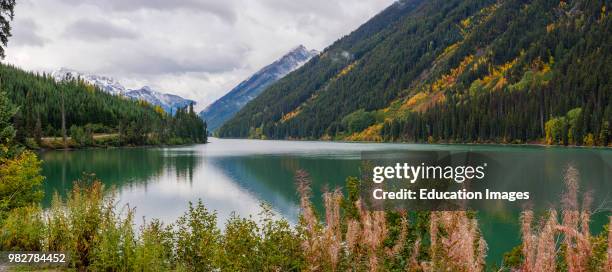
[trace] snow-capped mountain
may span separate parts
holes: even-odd
[[[161,106],[165,111],[171,113],[175,113],[178,108],[183,108],[193,103],[195,106],[196,102],[195,101],[183,98],[179,96],[171,94],[157,92],[147,85],[141,88],[136,90],[128,90],[125,94],[125,96],[135,99],[139,100],[143,100],[148,102],[152,104]]]
[[[309,50],[301,44],[273,63],[263,68],[246,80],[242,82],[221,98],[217,100],[200,112],[200,116],[207,121],[208,131],[214,131],[235,115],[239,111],[250,101],[263,92],[265,88],[309,61],[312,57],[320,53],[315,50]]]
[[[104,91],[110,94],[117,95],[122,95],[126,92],[126,88],[118,82],[111,77],[101,76],[95,75],[85,74],[66,68],[62,68],[58,70],[51,73],[51,75],[56,81],[71,80],[79,78],[90,84],[94,85],[98,87]]]
[[[108,93],[114,95],[120,95],[137,100],[143,100],[153,105],[160,105],[166,112],[173,113],[179,108],[185,107],[192,103],[195,105],[195,101],[183,98],[179,96],[171,94],[163,93],[153,90],[151,87],[145,86],[139,89],[128,89],[114,79],[110,77],[89,74],[81,73],[77,71],[65,68],[60,69],[51,73],[51,76],[57,81],[71,80],[79,78],[90,84],[95,86]]]

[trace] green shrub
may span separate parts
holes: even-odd
[[[350,114],[343,118],[342,123],[349,133],[353,133],[362,131],[370,126],[376,122],[375,115],[362,109],[360,109]]]
[[[46,249],[50,251],[65,252],[71,250],[72,240],[70,228],[65,206],[58,193],[54,193],[52,203],[50,209],[47,211],[45,239]]]
[[[25,151],[10,159],[0,157],[0,186],[0,224],[8,211],[13,209],[30,205],[36,203],[42,199],[43,193],[41,186],[44,179],[40,174],[40,162],[34,153],[29,151]]]
[[[135,258],[136,242],[133,230],[133,216],[134,210],[127,207],[126,215],[124,219],[117,212],[114,197],[106,199],[103,205],[101,223],[95,239],[95,246],[92,251],[92,262],[91,267],[96,271],[131,271],[134,264]]]
[[[153,220],[151,223],[143,225],[140,229],[140,238],[137,245],[134,258],[134,271],[164,271],[171,270],[173,266],[174,253],[172,225],[166,226],[158,220]]]
[[[40,146],[36,139],[32,138],[26,138],[24,144],[27,148],[35,150],[40,148]]]
[[[221,249],[219,261],[221,270],[224,271],[262,271],[262,255],[267,254],[259,248],[261,241],[259,233],[259,229],[256,222],[250,218],[240,218],[233,213],[225,226],[225,232],[221,244]]]
[[[503,266],[511,269],[520,269],[524,261],[524,257],[522,254],[522,246],[520,245],[515,247],[511,250],[503,255]]]
[[[91,176],[83,180],[76,182],[66,201],[67,218],[71,240],[70,245],[70,249],[73,265],[78,268],[87,267],[92,263],[92,253],[97,241],[96,236],[103,219],[103,189],[102,185],[99,181],[95,180],[89,186],[87,182],[95,177]]]
[[[43,249],[42,241],[43,241],[42,237],[44,226],[41,210],[38,206],[28,206],[13,209],[3,223],[0,229],[0,250],[5,251],[39,251]]]
[[[190,201],[188,211],[177,220],[177,231],[175,232],[177,263],[179,269],[189,271],[210,271],[215,269],[219,252],[221,234],[217,226],[217,216],[215,212],[209,212],[204,206],[201,200],[194,206]]]
[[[80,146],[89,146],[93,145],[94,141],[93,138],[93,134],[90,127],[86,129],[74,125],[70,127],[70,135],[72,139],[77,144]]]
[[[546,141],[547,144],[552,145],[562,144],[566,144],[567,134],[568,128],[567,121],[565,117],[560,117],[556,118],[553,118],[545,123]]]
[[[296,231],[294,231],[287,220],[283,219],[275,219],[276,214],[273,213],[271,207],[266,203],[261,205],[263,211],[259,215],[261,219],[260,224],[260,232],[261,238],[258,252],[261,256],[261,267],[260,271],[299,271],[303,266],[304,259],[302,254],[301,241]]]
[[[568,140],[570,144],[574,144],[581,145],[583,137],[583,123],[582,108],[576,108],[571,110],[567,112],[568,128]]]

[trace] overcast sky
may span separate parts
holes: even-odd
[[[310,49],[322,50],[334,41],[353,30],[394,1],[391,0],[172,0],[18,0],[13,25],[13,36],[9,41],[5,62],[11,63],[27,70],[50,71],[65,67],[88,73],[112,76],[131,89],[148,85],[160,91],[177,94],[197,101],[200,109],[221,96],[247,77],[301,43]]]

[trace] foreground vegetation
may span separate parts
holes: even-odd
[[[608,230],[593,237],[589,231],[591,201],[589,195],[579,196],[577,171],[570,166],[566,173],[567,190],[563,197],[563,209],[559,211],[552,209],[538,219],[531,210],[524,211],[521,219],[523,243],[506,255],[502,267],[486,267],[487,244],[480,233],[476,213],[463,211],[443,212],[369,211],[363,207],[357,191],[359,180],[352,178],[347,179],[348,196],[344,196],[340,189],[323,193],[325,214],[319,218],[312,205],[308,174],[298,171],[296,178],[300,198],[301,214],[299,223],[293,227],[284,219],[280,219],[264,204],[259,220],[231,215],[223,230],[218,228],[216,212],[207,210],[201,202],[190,204],[187,211],[176,222],[167,225],[157,220],[146,221],[135,231],[134,209],[128,206],[118,207],[112,190],[106,190],[94,175],[86,175],[74,184],[72,191],[62,200],[56,193],[51,207],[45,212],[36,205],[27,205],[13,209],[2,218],[0,230],[0,250],[59,251],[70,253],[71,258],[69,267],[82,271],[361,271],[609,271],[612,267],[612,231]]]
[[[135,233],[134,228],[133,208],[128,207],[117,207],[113,197],[104,197],[106,192],[100,182],[90,177],[77,182],[65,201],[55,196],[51,207],[45,214],[37,207],[24,207],[15,210],[4,220],[0,237],[2,250],[62,251],[71,254],[71,266],[80,270],[105,271],[210,271],[220,267],[223,271],[272,271],[276,270],[289,271],[300,267],[299,242],[298,237],[285,220],[274,220],[272,213],[266,206],[258,225],[253,219],[234,216],[226,223],[226,228],[223,234],[217,227],[217,219],[215,213],[206,209],[201,202],[189,206],[188,211],[173,224],[165,225],[157,220],[143,223],[142,227]]]

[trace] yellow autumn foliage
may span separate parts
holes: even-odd
[[[157,105],[154,107],[154,111],[160,115],[162,116],[166,115],[166,113],[161,106]]]
[[[413,107],[423,101],[428,98],[428,94],[424,92],[419,92],[406,101],[402,106],[401,109],[409,109]]]
[[[513,67],[517,63],[518,59],[515,59],[500,66],[495,67],[491,70],[490,74],[486,76],[482,79],[480,81],[485,89],[492,90],[500,90],[505,87],[509,83],[505,77],[505,73]]]
[[[295,117],[301,113],[301,108],[299,107],[294,110],[282,116],[284,117],[281,118],[281,122],[286,122]]]
[[[431,88],[433,92],[445,90],[453,86],[456,82],[457,77],[465,71],[468,66],[474,59],[474,55],[468,55],[461,61],[458,67],[451,69],[450,73],[442,76],[437,81],[433,83]]]
[[[340,77],[344,76],[350,72],[357,64],[357,61],[355,61],[347,66],[343,69],[336,75],[335,79],[339,79]]]
[[[40,187],[44,178],[40,174],[41,170],[40,166],[41,162],[32,151],[25,151],[13,158],[0,158],[0,217],[5,212],[18,207],[23,207],[39,201],[42,197],[42,191]]]
[[[294,118],[300,114],[305,105],[312,102],[318,97],[318,93],[313,93],[309,99],[307,100],[290,112],[286,114],[284,114],[280,121],[282,123],[286,122],[293,118]]]
[[[362,131],[357,133],[353,133],[353,134],[345,138],[345,140],[350,141],[367,141],[380,142],[383,140],[381,136],[380,135],[381,130],[382,132],[383,124],[381,123],[377,124],[375,124]]]

